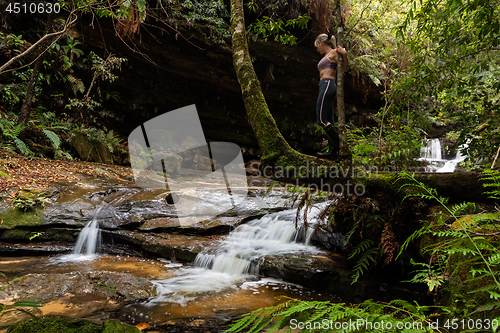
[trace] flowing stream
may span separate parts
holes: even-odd
[[[111,207],[98,206],[93,217],[82,230],[76,242],[72,253],[68,255],[0,258],[0,270],[5,273],[4,280],[9,281],[32,274],[42,274],[34,278],[35,284],[26,290],[30,290],[42,284],[37,280],[43,276],[45,293],[58,295],[49,298],[40,309],[40,315],[64,315],[83,318],[113,318],[130,323],[147,323],[154,326],[163,324],[167,321],[182,324],[196,318],[226,322],[235,316],[275,304],[278,297],[285,296],[307,300],[333,300],[333,296],[312,291],[297,285],[271,278],[262,278],[259,274],[259,267],[267,256],[281,261],[281,256],[324,255],[321,250],[309,244],[318,215],[329,202],[324,202],[310,207],[307,215],[309,227],[305,228],[301,219],[295,226],[296,208],[268,214],[240,225],[226,236],[213,238],[191,264],[174,262],[162,258],[150,259],[99,253],[100,235],[99,220]],[[129,274],[150,281],[152,289],[156,289],[154,297],[140,298],[132,302],[116,301],[113,296],[114,284],[114,278],[109,272]],[[4,318],[6,324],[16,318]],[[70,286],[72,281],[78,281],[75,288]],[[100,290],[106,291],[103,296]],[[299,215],[303,216],[304,209]]]
[[[295,228],[295,218],[297,211],[293,209],[266,215],[258,219],[249,222],[238,227],[233,231],[221,242],[197,255],[193,267],[187,267],[178,271],[176,277],[153,281],[157,287],[158,296],[148,303],[153,304],[164,302],[172,302],[182,304],[210,294],[239,289],[248,285],[250,281],[257,281],[259,266],[266,256],[306,252],[310,253],[319,251],[318,249],[308,244],[319,213],[326,203],[311,207],[308,218],[311,225],[304,232],[303,221],[299,221],[299,228]],[[266,282],[260,280],[261,284]]]

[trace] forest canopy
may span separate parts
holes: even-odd
[[[445,128],[445,137],[453,150],[462,145],[475,162],[469,162],[469,168],[479,163],[491,165],[500,148],[500,137],[498,133],[499,111],[499,56],[500,16],[498,3],[494,1],[412,1],[342,1],[342,15],[345,27],[344,43],[351,60],[349,78],[384,89],[384,105],[375,116],[376,125],[365,129],[348,123],[347,135],[353,150],[355,163],[376,165],[388,169],[399,169],[418,158],[423,139],[431,136],[432,126]],[[46,13],[31,16],[16,14],[6,1],[2,1],[2,60],[7,65],[1,72],[2,86],[0,93],[3,104],[0,121],[2,146],[25,154],[69,158],[76,155],[67,143],[79,135],[99,141],[112,153],[120,149],[121,137],[108,125],[121,117],[118,110],[114,110],[109,102],[120,98],[118,92],[113,90],[113,81],[119,77],[119,69],[126,59],[111,53],[97,54],[86,50],[82,40],[74,36],[74,24],[85,17],[98,27],[100,20],[111,20],[117,33],[126,43],[129,37],[170,30],[183,39],[195,30],[213,44],[230,44],[229,5],[221,1],[200,1],[92,0],[66,1],[58,0],[63,15],[53,17]],[[299,1],[275,1],[259,0],[244,3],[249,39],[264,40],[293,46],[310,45],[319,31],[334,31],[333,3],[323,0]]]

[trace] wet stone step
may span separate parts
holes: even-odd
[[[4,243],[0,243],[0,253],[3,255],[15,254],[16,255],[35,255],[54,254],[65,253],[70,252],[74,247],[69,245],[51,244],[20,244]]]

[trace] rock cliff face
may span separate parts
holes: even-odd
[[[126,136],[141,123],[158,115],[191,104],[196,104],[207,140],[235,142],[243,148],[245,155],[259,155],[258,144],[248,123],[239,85],[233,67],[230,40],[222,44],[214,44],[197,32],[184,32],[181,36],[172,30],[162,30],[146,26],[135,36],[122,38],[117,35],[111,22],[101,21],[99,28],[83,21],[74,32],[87,48],[101,55],[109,52],[128,58],[112,88],[120,93],[120,101],[106,107],[122,115],[120,132]],[[306,153],[313,153],[322,139],[314,134],[318,76],[316,64],[320,57],[312,45],[312,40],[308,39],[296,46],[288,47],[269,42],[250,42],[250,52],[254,58],[254,67],[260,79],[265,97],[280,129],[291,146]],[[346,98],[348,118],[356,124],[368,124],[370,114],[381,106],[380,88],[364,85],[348,74],[346,80]]]

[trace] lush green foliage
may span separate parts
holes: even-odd
[[[311,19],[309,13],[300,13],[301,2],[296,0],[286,1],[251,0],[247,5],[249,12],[257,16],[255,20],[247,26],[247,34],[253,38],[263,38],[266,42],[270,37],[276,42],[286,45],[296,45],[297,41],[296,32],[303,32],[309,28]]]
[[[384,135],[380,135],[380,128],[358,128],[352,125],[348,125],[347,137],[349,143],[352,148],[353,164],[367,168],[375,166],[381,171],[400,171],[416,166],[419,162],[415,160],[419,157],[422,142],[419,134],[415,132],[407,126],[392,127],[390,131],[385,131]]]
[[[408,106],[425,116],[442,123],[451,123],[460,125],[459,144],[468,143],[468,153],[475,157],[479,157],[486,161],[492,158],[500,142],[498,131],[500,118],[500,105],[498,101],[500,96],[499,61],[500,9],[497,2],[492,0],[477,0],[462,2],[451,0],[427,0],[425,1],[414,1],[398,33],[400,44],[409,47],[413,56],[413,61],[407,69],[398,73],[396,81],[391,87],[391,99],[394,103],[390,112],[391,117],[400,116]]]
[[[366,76],[377,86],[381,85],[386,81],[390,81],[401,69],[406,67],[411,58],[407,48],[403,45],[395,48],[396,36],[396,28],[404,21],[405,13],[409,7],[408,3],[404,1],[395,2],[388,0],[376,1],[365,0],[348,4],[348,9],[346,16],[347,31],[344,38],[349,52],[350,64],[356,78],[366,84],[370,82],[364,82]]]
[[[426,314],[431,308],[399,300],[395,300],[388,303],[369,301],[354,305],[353,304],[309,301],[301,301],[293,299],[288,299],[275,306],[269,307],[251,312],[235,323],[225,332],[258,332],[262,331],[271,332],[283,328],[294,329],[299,328],[301,332],[374,332],[387,331],[388,326],[392,328],[402,327],[395,332],[433,332],[429,327],[432,318]]]
[[[299,15],[296,17],[285,19],[279,17],[276,10],[279,5],[280,4],[271,2],[263,10],[255,1],[251,1],[247,5],[250,11],[256,13],[260,13],[259,16],[268,10],[271,14],[270,16],[264,15],[256,19],[256,21],[250,24],[247,29],[249,34],[253,34],[262,38],[266,41],[271,37],[275,41],[285,45],[297,45],[297,37],[291,32],[295,29],[306,30],[311,17],[307,14]]]
[[[471,203],[465,203],[449,206],[446,198],[439,196],[435,189],[426,187],[409,174],[402,173],[400,179],[408,181],[403,187],[410,192],[405,197],[419,197],[439,203],[444,209],[445,214],[438,214],[436,221],[432,223],[427,222],[422,228],[418,230],[403,244],[401,251],[405,250],[409,242],[418,239],[427,238],[432,240],[422,251],[430,261],[426,263],[414,263],[421,268],[413,278],[411,282],[426,283],[431,291],[437,292],[441,287],[444,293],[448,294],[450,298],[443,311],[451,316],[462,318],[493,318],[500,315],[500,255],[497,223],[500,217],[500,212],[489,213],[477,212],[476,206]],[[500,172],[491,170],[483,173],[484,186],[494,190],[489,192],[494,196],[499,195]]]
[[[161,0],[161,6],[155,9],[150,8],[147,15],[177,31],[178,35],[183,37],[184,30],[194,29],[201,33],[210,40],[215,43],[223,43],[230,37],[229,16],[223,1],[182,0],[178,1]],[[160,4],[160,0],[156,3]],[[160,24],[162,30],[163,28]]]
[[[87,55],[80,49],[81,43],[69,35],[64,39],[52,43],[48,53],[43,62],[44,70],[41,74],[35,89],[34,115],[26,127],[18,124],[18,113],[25,96],[32,70],[18,70],[12,72],[13,82],[6,85],[0,94],[3,104],[0,114],[0,145],[8,150],[17,151],[28,156],[49,156],[57,159],[66,158],[71,159],[70,148],[70,141],[76,132],[83,134],[94,142],[100,142],[106,146],[110,152],[116,151],[121,142],[113,131],[108,131],[103,127],[95,126],[99,120],[113,115],[102,107],[102,102],[111,99],[117,99],[117,94],[108,88],[105,94],[101,94],[101,88],[113,82],[117,77],[114,73],[126,59],[110,55],[105,60],[91,52]],[[13,53],[22,52],[19,48],[23,43],[15,42],[9,44]],[[26,131],[32,135],[21,137],[22,131]],[[52,110],[48,111],[44,105],[52,105]],[[54,104],[66,107],[64,108],[54,107]],[[88,72],[92,76],[88,80]],[[12,37],[6,36],[7,40]]]

